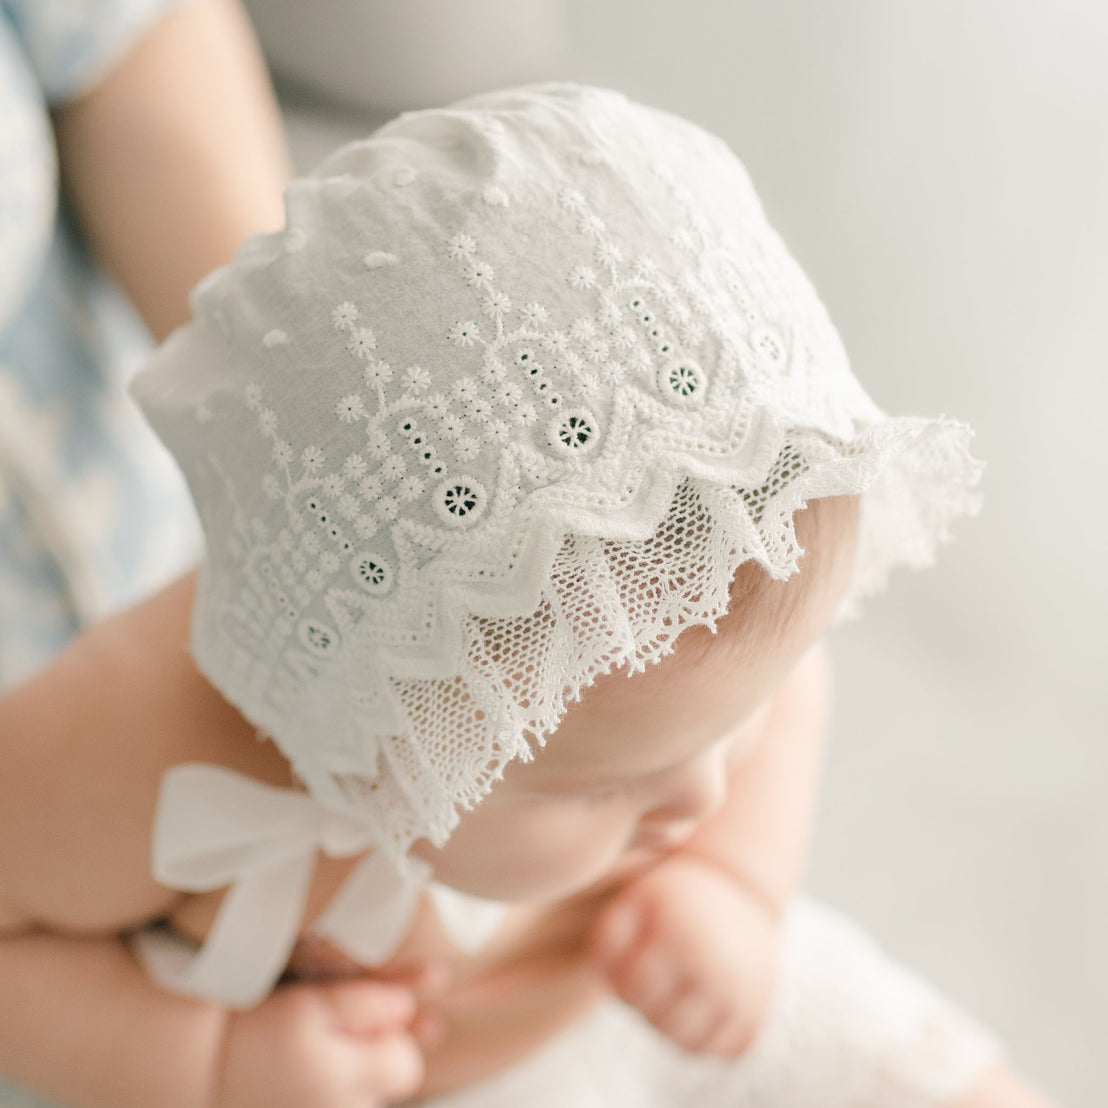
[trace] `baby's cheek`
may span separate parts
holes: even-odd
[[[439,880],[474,896],[503,900],[551,899],[579,891],[606,874],[623,853],[631,829],[621,816],[568,806],[551,807],[537,803],[531,811],[501,827],[481,826],[479,820],[467,825],[465,820],[437,858],[430,857]]]

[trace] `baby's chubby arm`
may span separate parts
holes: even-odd
[[[277,784],[287,784],[288,767],[199,676],[185,648],[194,581],[187,577],[144,604],[99,625],[78,638],[48,670],[0,700],[0,1071],[74,1108],[344,1108],[380,1105],[414,1092],[422,1078],[422,1060],[411,1029],[416,995],[405,985],[366,980],[282,986],[257,1008],[241,1013],[171,995],[149,982],[119,933],[172,911],[181,897],[155,883],[149,873],[149,838],[158,781],[165,768],[179,761],[199,759],[224,764]]]
[[[641,1011],[653,1024],[686,1049],[735,1057],[751,1045],[766,1014],[774,986],[779,922],[803,870],[830,696],[830,665],[826,647],[819,642],[804,655],[764,707],[757,747],[729,767],[729,791],[723,808],[697,829],[691,839],[627,885],[599,918],[590,944],[618,995]]]
[[[258,1006],[246,1012],[231,1012],[212,1004],[171,996],[150,983],[119,939],[77,939],[36,933],[0,940],[0,1071],[50,1098],[77,1108],[375,1108],[415,1093],[423,1077],[422,1057],[407,1029],[416,1003],[409,989],[365,980],[281,987]]]

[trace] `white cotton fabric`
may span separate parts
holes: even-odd
[[[550,84],[483,95],[442,110],[411,113],[337,152],[286,191],[287,227],[255,238],[193,291],[194,320],[170,336],[133,391],[187,474],[208,540],[193,619],[193,652],[202,671],[248,718],[272,736],[317,804],[354,822],[401,873],[415,873],[408,851],[419,836],[442,845],[464,809],[480,802],[512,759],[525,759],[556,727],[569,703],[600,674],[621,667],[632,674],[670,653],[682,628],[714,625],[726,609],[735,568],[753,558],[777,579],[798,571],[792,516],[809,498],[861,493],[860,547],[844,613],[881,586],[893,565],[926,565],[953,518],[976,510],[979,466],[968,454],[969,428],[948,419],[888,418],[860,388],[822,304],[765,219],[744,169],[722,142],[689,123],[606,90]]]

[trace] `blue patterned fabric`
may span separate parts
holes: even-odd
[[[58,174],[48,109],[92,87],[139,35],[179,0],[0,0],[0,687],[10,685],[48,661],[82,623],[141,596],[188,565],[197,555],[197,533],[183,482],[124,392],[124,381],[150,351],[151,338],[122,295],[95,266],[58,199]],[[0,1079],[0,1108],[48,1108],[46,1102]]]
[[[0,687],[12,684],[46,662],[83,623],[136,599],[188,566],[197,554],[197,531],[182,480],[124,391],[125,381],[149,352],[152,341],[135,312],[89,256],[69,214],[58,202],[58,174],[48,110],[94,86],[142,32],[181,0],[0,0],[0,305]]]

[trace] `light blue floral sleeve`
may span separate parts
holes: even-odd
[[[2,0],[16,35],[21,41],[27,57],[48,103],[56,104],[72,98],[92,87],[106,74],[125,51],[169,9],[177,6],[185,0]]]
[[[0,690],[24,677],[49,660],[85,622],[142,596],[196,559],[196,528],[182,480],[124,392],[126,378],[143,362],[153,343],[136,313],[90,255],[69,215],[58,207],[58,176],[49,108],[90,90],[165,13],[188,0],[0,0]],[[0,1108],[44,1108],[46,1103],[0,1078]]]

